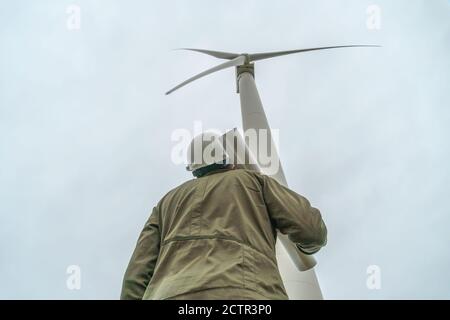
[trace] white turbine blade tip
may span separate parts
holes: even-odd
[[[197,52],[212,56],[217,58],[222,59],[230,60],[234,59],[240,55],[236,53],[208,50],[204,49],[188,48],[178,48],[174,50],[184,50]]]
[[[261,60],[287,55],[298,53],[313,51],[344,48],[359,47],[380,47],[380,45],[341,45],[339,46],[334,46],[320,47],[308,48],[293,50],[283,51],[271,52],[259,53],[251,54],[249,55],[250,59],[250,61],[254,61]]]

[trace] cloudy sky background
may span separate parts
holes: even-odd
[[[355,43],[378,43],[383,48],[334,50],[296,55],[256,63],[256,81],[272,127],[280,129],[280,154],[291,188],[304,195],[321,210],[329,229],[328,246],[318,254],[317,272],[325,299],[450,298],[450,174],[449,170],[450,102],[450,5],[448,0],[348,1],[118,1],[75,1],[81,9],[81,30],[69,30],[66,26],[70,1],[29,1],[3,2],[0,15],[0,298],[118,299],[122,277],[138,235],[154,204],[169,190],[190,177],[182,165],[171,163],[171,133],[178,128],[193,130],[194,121],[201,120],[205,128],[229,129],[241,125],[239,99],[236,93],[233,68],[198,81],[168,97],[163,93],[184,79],[217,63],[214,58],[170,49],[182,47],[193,47],[240,52],[258,52]],[[82,275],[81,290],[68,290],[66,268],[70,265],[80,265]],[[381,30],[368,29],[366,8],[373,3],[381,7]],[[368,290],[366,268],[371,265],[381,267],[381,290]]]

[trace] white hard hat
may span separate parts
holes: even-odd
[[[187,162],[188,164],[186,168],[189,171],[194,171],[198,169],[203,168],[212,164],[225,164],[228,162],[229,158],[223,146],[222,139],[219,135],[211,132],[205,132],[194,137],[189,146],[187,150]]]

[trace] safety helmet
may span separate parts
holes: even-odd
[[[186,169],[193,172],[197,170],[208,166],[214,164],[227,164],[229,160],[229,157],[225,150],[223,146],[222,139],[220,136],[212,132],[204,132],[194,137],[189,146],[187,150],[187,165]]]

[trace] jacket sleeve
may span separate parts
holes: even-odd
[[[299,249],[306,254],[313,254],[320,250],[320,248],[326,245],[327,239],[327,229],[323,221],[319,210],[311,206],[309,201],[304,197],[285,187],[280,184],[273,178],[263,175],[259,175],[259,179],[262,185],[264,199],[271,218],[276,228],[282,233],[288,235],[289,239],[296,244]]]
[[[132,255],[124,276],[120,299],[142,299],[147,286],[151,279],[153,274],[159,253],[160,245],[159,216],[157,208],[156,206],[145,225],[138,239],[136,247]]]

